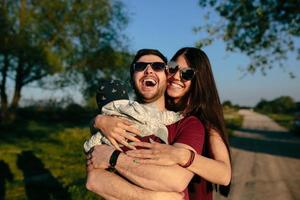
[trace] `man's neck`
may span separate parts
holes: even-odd
[[[165,105],[165,100],[163,95],[162,97],[161,97],[158,99],[152,102],[146,102],[143,104],[152,104],[156,106],[159,111],[164,111],[166,110]]]

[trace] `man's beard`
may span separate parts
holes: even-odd
[[[141,103],[150,103],[154,102],[164,95],[164,94],[166,90],[166,86],[164,87],[158,88],[158,91],[152,96],[148,98],[147,98],[141,94],[137,88],[135,87],[134,86],[136,97],[137,97],[137,101]]]

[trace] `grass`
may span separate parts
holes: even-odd
[[[238,110],[233,108],[226,107],[225,106],[223,111],[224,113],[224,117],[227,130],[229,136],[233,135],[233,130],[234,130],[238,129],[242,127],[243,119],[243,117],[242,116],[238,114]]]
[[[292,114],[279,114],[269,113],[265,113],[265,114],[276,122],[280,125],[288,129],[289,130],[291,130],[292,126],[292,124],[294,117]]]
[[[4,126],[0,126],[0,199],[12,200],[47,199],[81,200],[83,199],[87,200],[100,199],[96,195],[86,190],[85,185],[86,178],[85,165],[85,158],[82,147],[83,143],[89,136],[88,122],[71,123],[59,121],[53,122],[42,119],[35,119],[37,120],[18,121],[13,124]],[[230,135],[232,130],[241,126],[242,118],[235,110],[231,110],[225,109],[225,120]],[[4,184],[5,197],[3,199],[3,182]]]
[[[4,127],[0,127],[0,179],[6,179],[5,200],[13,200],[17,199],[21,200],[34,199],[88,199],[100,199],[85,189],[86,172],[85,171],[85,159],[82,147],[83,141],[89,137],[89,128],[78,125],[74,125],[69,123],[50,123],[34,121],[29,121],[25,122],[18,122],[13,125]]]

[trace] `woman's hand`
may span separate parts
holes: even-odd
[[[145,164],[166,165],[174,165],[179,164],[184,165],[188,160],[190,155],[190,151],[184,148],[180,148],[172,146],[173,145],[162,144],[154,142],[155,143],[138,142],[134,142],[133,145],[136,146],[147,148],[148,149],[131,150],[126,152],[127,155],[133,157],[137,158],[134,162]]]
[[[132,126],[133,124],[127,120],[112,116],[98,115],[97,114],[95,121],[94,127],[100,129],[101,131],[112,144],[115,148],[121,151],[122,151],[119,145],[120,144],[122,144],[127,147],[131,149],[135,149],[135,147],[128,143],[128,141],[139,142],[140,140],[131,135],[134,134],[139,136],[140,132],[140,131]]]

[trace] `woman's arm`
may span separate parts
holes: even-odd
[[[223,185],[229,185],[231,178],[231,167],[229,155],[227,148],[219,134],[219,133],[212,129],[209,135],[210,148],[211,146],[210,152],[213,158],[208,158],[204,156],[197,154],[195,157],[193,162],[187,169],[195,174],[196,174],[213,183]],[[127,155],[138,158],[138,162],[145,164],[166,165],[172,165],[176,164],[183,165],[188,162],[191,154],[189,150],[185,148],[179,148],[175,146],[155,143],[157,144],[141,143],[139,141],[137,146],[142,146],[149,149],[140,150],[136,150],[128,151]]]
[[[148,165],[142,165],[137,162],[134,158],[130,157],[123,153],[119,157],[117,163],[115,167],[118,172],[136,184],[145,188],[154,190],[171,191],[177,191],[179,192],[184,190],[190,181],[193,175],[192,172],[177,165],[168,166]],[[174,148],[189,148],[198,153],[202,152],[202,148],[204,141],[204,127],[198,119],[194,117],[190,117],[183,120],[175,129],[171,129],[169,134],[175,136],[174,143]],[[95,168],[102,163],[107,163],[112,152],[111,148],[104,145],[99,145],[94,147],[91,160]],[[159,150],[157,153],[160,154]],[[154,144],[160,145],[158,143]]]
[[[196,155],[193,164],[187,169],[209,181],[213,183],[226,186],[230,184],[231,178],[231,165],[228,151],[224,142],[218,132],[212,129],[211,128],[209,135],[210,151],[212,158],[208,158],[201,155]],[[183,156],[181,160],[187,160]],[[180,155],[186,155],[185,153]]]

